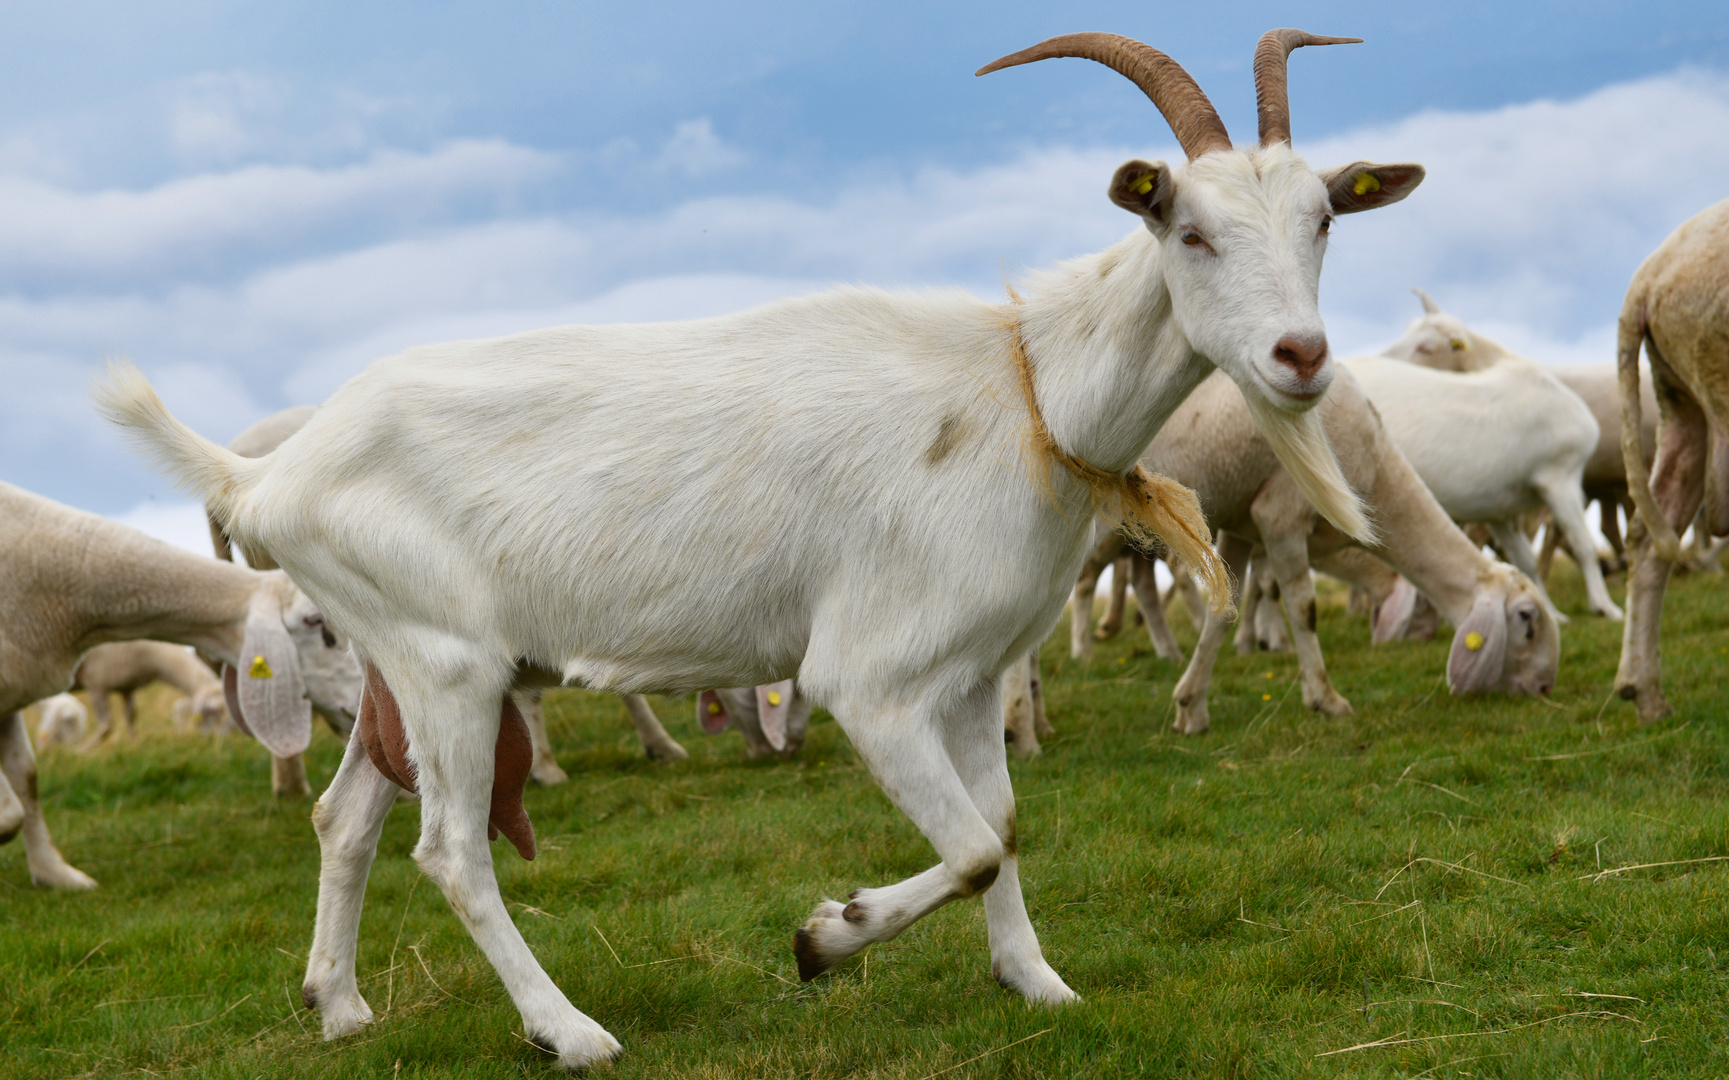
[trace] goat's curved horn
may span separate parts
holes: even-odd
[[[1133,39],[1110,33],[1093,32],[1061,35],[1001,58],[976,71],[979,76],[1001,69],[1056,57],[1086,58],[1104,64],[1133,81],[1164,115],[1190,161],[1208,152],[1231,149],[1229,134],[1213,105],[1191,76],[1167,54]]]
[[[1273,29],[1263,35],[1257,46],[1253,65],[1257,95],[1260,146],[1269,146],[1277,142],[1289,143],[1291,139],[1287,79],[1287,57],[1292,50],[1302,46],[1359,43],[1364,39],[1320,36],[1294,29]]]
[[[1413,287],[1412,291],[1419,299],[1426,314],[1440,314],[1441,310],[1434,300],[1423,290],[1419,288]]]

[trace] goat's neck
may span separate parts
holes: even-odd
[[[1171,298],[1164,279],[1159,242],[1143,230],[1098,254],[1074,260],[1036,277],[1026,302],[1011,309],[1019,316],[1021,336],[1034,368],[1038,404],[1055,441],[1065,452],[1110,472],[1132,468],[1165,421],[1214,367],[1195,353],[1171,317]]]

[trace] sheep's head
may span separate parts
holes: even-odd
[[[1381,355],[1417,365],[1458,372],[1482,370],[1511,354],[1506,349],[1489,339],[1473,333],[1460,319],[1445,312],[1421,289],[1412,289],[1424,306],[1424,315],[1409,324],[1404,335]]]
[[[223,690],[230,717],[244,731],[256,738],[280,758],[302,753],[310,741],[312,709],[330,717],[351,717],[357,712],[361,686],[359,668],[343,640],[326,626],[316,606],[281,570],[265,571],[249,605],[237,666],[223,665]]]
[[[1315,507],[1351,536],[1368,541],[1374,533],[1334,462],[1317,419],[1304,416],[1328,389],[1334,370],[1318,305],[1319,275],[1333,216],[1381,207],[1402,199],[1421,182],[1425,171],[1418,164],[1380,165],[1358,162],[1322,173],[1312,170],[1291,150],[1285,62],[1291,49],[1305,45],[1344,43],[1358,39],[1324,38],[1289,29],[1269,31],[1257,46],[1255,65],[1260,118],[1259,146],[1235,149],[1215,109],[1187,72],[1162,52],[1125,37],[1098,33],[1064,35],[995,61],[978,74],[1053,57],[1083,57],[1108,65],[1136,83],[1165,116],[1189,160],[1180,167],[1135,159],[1119,167],[1109,185],[1112,202],[1137,215],[1162,246],[1162,277],[1171,297],[1172,317],[1195,351],[1223,369],[1240,387],[1263,432]]]
[[[1493,577],[1479,585],[1470,612],[1456,628],[1447,669],[1448,684],[1453,694],[1463,696],[1492,690],[1512,694],[1548,694],[1554,686],[1559,664],[1559,628],[1531,581],[1519,570],[1497,563]]]

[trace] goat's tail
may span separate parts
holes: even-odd
[[[142,372],[127,360],[112,361],[92,392],[98,412],[123,429],[129,439],[153,465],[170,476],[179,488],[203,499],[212,517],[224,530],[229,526],[240,498],[257,482],[269,459],[247,459],[199,435],[171,415]]]
[[[1641,443],[1642,409],[1639,364],[1640,351],[1649,334],[1643,295],[1629,292],[1619,318],[1617,360],[1622,423],[1621,438],[1623,457],[1629,492],[1661,559],[1672,563],[1678,558],[1680,546],[1678,536],[1656,501],[1649,482],[1649,465],[1645,460]]]

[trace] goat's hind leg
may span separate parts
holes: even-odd
[[[621,1046],[602,1026],[575,1008],[540,966],[509,916],[498,887],[488,835],[503,686],[478,681],[437,683],[424,677],[391,680],[388,671],[384,676],[395,692],[421,797],[422,828],[414,856],[424,872],[440,887],[454,911],[493,966],[520,1013],[528,1042],[555,1055],[561,1068],[583,1068],[613,1059]]]
[[[352,1034],[374,1017],[357,987],[355,958],[365,887],[385,819],[400,790],[374,766],[357,733],[352,733],[336,776],[313,808],[312,821],[320,842],[321,866],[315,930],[302,991],[303,1002],[321,1014],[325,1040]]]

